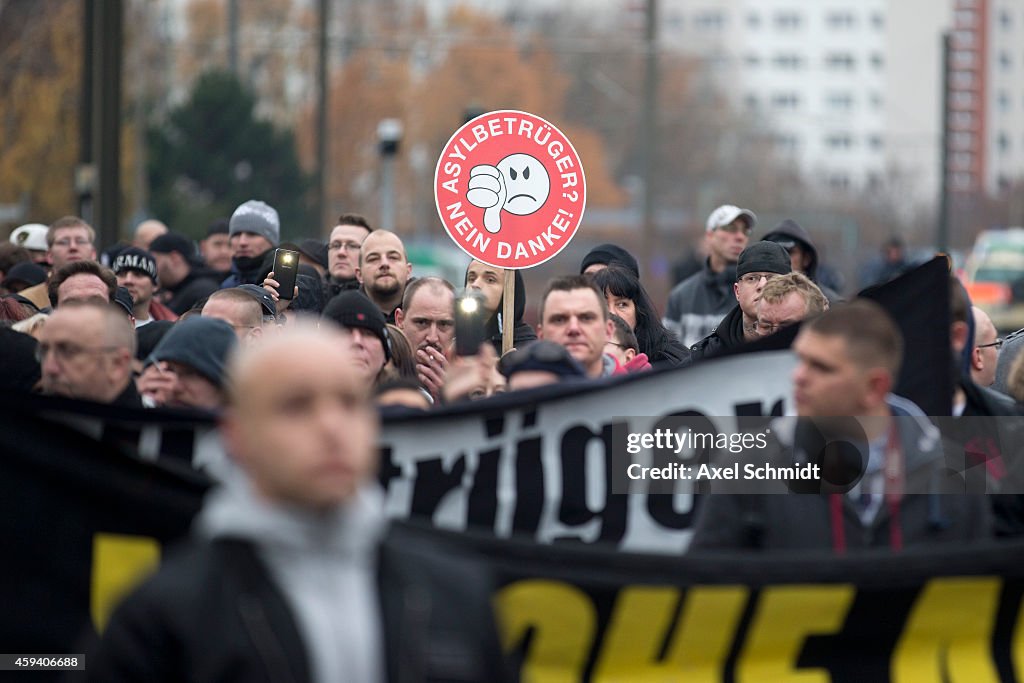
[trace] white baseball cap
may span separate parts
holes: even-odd
[[[10,235],[9,241],[14,244],[21,246],[29,250],[40,251],[48,251],[47,236],[49,229],[46,225],[35,223],[23,225],[15,229]]]
[[[706,232],[711,232],[721,227],[729,224],[741,216],[746,216],[750,229],[753,229],[757,221],[756,215],[750,210],[740,208],[734,205],[722,205],[712,211],[707,220],[706,227]]]

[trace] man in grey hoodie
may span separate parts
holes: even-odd
[[[299,324],[236,356],[229,372],[230,403],[222,422],[223,439],[238,468],[210,497],[195,524],[196,544],[170,560],[115,612],[96,653],[90,657],[89,677],[94,680],[145,681],[407,681],[444,680],[487,681],[505,679],[486,586],[477,567],[409,531],[387,531],[381,490],[374,481],[378,419],[364,384],[347,356],[349,347],[343,332],[316,329]]]

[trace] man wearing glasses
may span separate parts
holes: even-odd
[[[332,229],[328,242],[328,263],[327,296],[331,298],[343,291],[359,289],[359,284],[356,273],[359,262],[360,249],[363,242],[373,229],[365,217],[357,214],[344,214],[338,218],[338,224]]]
[[[49,228],[47,236],[48,251],[47,258],[51,266],[51,273],[58,271],[66,264],[76,261],[95,261],[97,254],[95,247],[95,230],[81,218],[73,216],[66,216],[55,221]],[[50,306],[47,284],[45,282],[23,290],[20,294],[30,300],[40,309]]]
[[[778,275],[788,275],[792,270],[789,256],[785,249],[776,243],[761,241],[747,247],[739,256],[733,290],[737,302],[713,332],[691,347],[691,357],[693,361],[713,356],[727,349],[731,349],[759,338],[756,330],[758,301],[767,282]]]
[[[723,205],[714,210],[706,222],[705,245],[708,256],[703,268],[676,286],[670,294],[664,319],[665,326],[676,334],[685,347],[691,346],[710,333],[734,305],[733,286],[736,280],[736,269],[737,259],[748,244],[749,236],[757,220],[752,211],[731,205]]]
[[[997,331],[989,316],[981,309],[975,306],[972,310],[976,326],[975,343],[971,356],[971,378],[977,386],[990,387],[994,384],[999,352],[1004,341],[998,338]]]
[[[142,407],[141,399],[132,380],[132,360],[135,354],[136,339],[133,327],[127,316],[114,305],[71,301],[55,310],[41,330],[37,350],[37,358],[41,367],[41,386],[43,393],[127,407]]]

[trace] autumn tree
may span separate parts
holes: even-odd
[[[153,211],[175,229],[199,237],[212,220],[230,215],[237,206],[249,199],[261,199],[277,209],[281,218],[283,234],[296,236],[312,233],[306,194],[311,182],[298,164],[293,133],[255,116],[256,96],[232,75],[220,70],[202,75],[197,81],[188,101],[171,111],[163,124],[151,128],[148,138],[151,203]]]

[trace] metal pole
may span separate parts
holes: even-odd
[[[96,4],[94,10],[94,43],[96,50],[94,69],[93,141],[97,151],[98,187],[96,194],[94,227],[98,234],[99,246],[110,246],[118,241],[120,234],[120,144],[121,122],[121,75],[123,32],[123,0],[105,0]]]
[[[656,231],[654,211],[655,205],[654,167],[655,141],[657,134],[658,69],[657,38],[658,5],[657,0],[646,0],[646,19],[644,40],[645,54],[644,101],[641,113],[641,171],[643,178],[642,232],[643,238],[643,251],[642,258],[645,263],[645,271],[651,275],[651,266],[656,254]]]
[[[380,218],[380,227],[389,230],[395,230],[394,191],[394,166],[395,154],[383,154],[381,160]]]
[[[950,80],[951,34],[946,32],[943,36],[942,65],[942,101],[940,163],[941,170],[940,183],[939,212],[936,239],[936,247],[939,252],[947,252],[948,248],[950,228],[949,148],[950,144],[949,134],[950,88]]]
[[[329,192],[328,187],[329,174],[328,117],[329,92],[328,71],[328,44],[329,0],[319,0],[319,17],[318,48],[319,52],[318,71],[317,135],[317,156],[318,182],[316,204],[317,218],[319,226],[326,226],[330,219],[327,214]]]
[[[228,0],[228,63],[229,69],[236,77],[239,76],[238,51],[239,9],[238,0]]]
[[[79,167],[76,174],[76,189],[78,196],[78,215],[87,222],[93,223],[92,189],[85,183],[89,173],[86,169],[93,163],[92,136],[93,78],[93,50],[94,0],[82,0],[83,22],[83,45],[82,60],[79,132]]]

